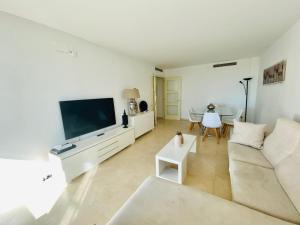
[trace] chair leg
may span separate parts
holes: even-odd
[[[199,128],[200,134],[203,133],[203,127],[201,122],[196,123],[198,124]]]
[[[202,123],[200,122],[198,122],[198,125],[201,130],[202,127]]]
[[[214,128],[215,135],[217,139],[217,143],[219,144],[220,140],[219,133],[217,128]]]
[[[225,138],[227,134],[228,125],[226,124],[224,124],[223,129],[223,137]]]
[[[204,134],[202,139],[203,143],[208,136],[208,129],[210,128],[205,128]]]
[[[222,136],[222,128],[219,128],[217,129],[218,133],[220,139]]]
[[[191,122],[190,125],[189,130],[192,131],[194,127],[194,122]]]
[[[228,126],[226,134],[226,137],[229,137],[230,133],[230,128],[231,130],[232,126]]]
[[[223,136],[225,131],[226,125],[227,124],[222,124],[222,134]]]

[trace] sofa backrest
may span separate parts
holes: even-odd
[[[275,168],[275,172],[278,179],[285,191],[288,195],[291,200],[298,211],[300,214],[300,174],[299,176],[300,168],[300,145],[298,145],[295,151],[290,155],[286,158],[279,162],[279,163]]]
[[[269,160],[273,167],[275,167],[282,160],[294,152],[297,146],[300,141],[300,124],[292,120],[284,118],[277,119],[276,125],[272,133],[266,138],[264,142],[264,146],[262,151],[266,158]]]

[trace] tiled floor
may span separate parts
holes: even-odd
[[[231,199],[230,177],[228,171],[227,140],[223,138],[218,146],[214,137],[209,137],[203,144],[199,135],[199,130],[195,127],[193,133],[188,131],[188,121],[174,121],[160,120],[158,126],[151,132],[136,140],[135,144],[129,147],[103,163],[97,168],[79,177],[70,184],[49,213],[36,220],[29,213],[24,210],[18,210],[18,214],[6,215],[6,221],[11,224],[67,225],[101,225],[106,223],[143,181],[148,176],[155,174],[154,156],[175,134],[178,129],[185,133],[192,133],[197,135],[198,147],[196,155],[190,154],[188,161],[188,175],[184,184],[192,187],[198,190],[202,190],[227,199]]]

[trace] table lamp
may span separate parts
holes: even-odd
[[[132,88],[134,89],[125,89],[123,92],[123,96],[128,99],[128,113],[130,116],[135,115],[138,113],[138,107],[137,103],[135,99],[138,98],[140,98],[139,90],[136,88]]]

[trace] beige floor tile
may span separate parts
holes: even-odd
[[[13,224],[14,218],[18,218],[18,225],[26,224],[31,225],[101,225],[106,223],[143,181],[147,177],[155,174],[155,168],[154,159],[155,155],[175,134],[177,130],[181,130],[182,132],[197,135],[197,154],[189,154],[188,163],[188,175],[184,183],[194,189],[208,192],[226,199],[231,199],[231,190],[228,169],[227,140],[223,138],[218,145],[214,137],[210,137],[203,143],[197,126],[192,132],[188,132],[188,121],[176,121],[160,120],[157,127],[151,132],[136,140],[135,144],[127,148],[113,157],[107,160],[96,168],[79,177],[70,183],[55,205],[49,213],[35,220],[26,209],[15,210],[6,215],[0,215],[0,224],[4,221],[8,224]]]

